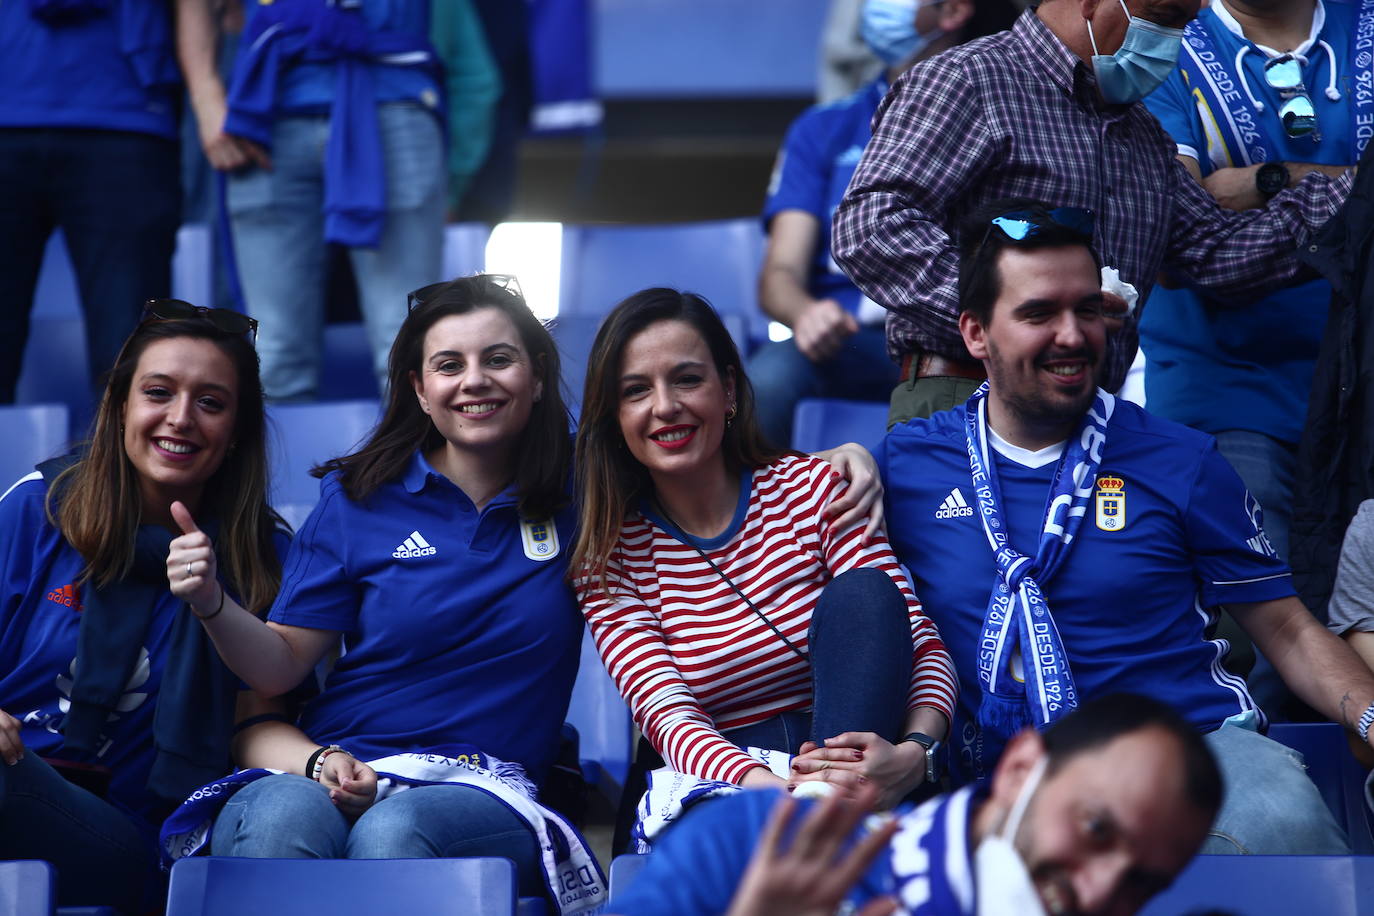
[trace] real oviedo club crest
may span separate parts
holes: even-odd
[[[1124,479],[1116,475],[1105,474],[1097,477],[1096,494],[1096,525],[1100,530],[1111,532],[1123,530],[1127,523],[1127,511]]]

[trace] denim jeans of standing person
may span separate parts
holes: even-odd
[[[1297,447],[1264,434],[1248,430],[1226,430],[1215,435],[1219,450],[1236,471],[1250,493],[1261,506],[1265,536],[1280,558],[1288,562],[1294,476],[1297,463]],[[1297,715],[1302,719],[1304,710],[1268,659],[1256,647],[1254,665],[1247,677],[1250,693],[1272,721],[1286,721]]]
[[[0,764],[0,860],[41,859],[53,864],[57,872],[57,903],[61,906],[113,906],[126,913],[140,912],[156,874],[156,859],[152,843],[130,816],[88,791],[71,784],[34,753],[28,752],[13,765]]]
[[[1221,769],[1225,791],[1223,805],[1200,852],[1206,854],[1305,855],[1349,855],[1348,841],[1307,773],[1301,753],[1247,728],[1227,724],[1204,736]]]
[[[256,858],[343,858],[364,859],[409,858],[505,857],[515,861],[521,897],[545,895],[540,849],[533,830],[506,805],[481,789],[456,785],[423,786],[406,789],[373,804],[352,824],[332,802],[326,787],[301,775],[281,774],[256,780],[229,799],[216,820],[212,835],[212,854]]]
[[[325,150],[331,128],[328,115],[284,116],[274,124],[271,170],[257,168],[229,177],[227,199],[240,283],[248,311],[261,322],[257,342],[265,394],[274,401],[307,401],[317,397],[321,365],[324,307],[322,302],[326,257],[323,207]],[[349,253],[379,386],[385,388],[387,358],[394,337],[407,313],[406,293],[441,278],[445,200],[444,145],[439,123],[431,112],[417,104],[389,103],[378,106],[385,162],[387,208],[381,242],[377,249],[351,248]]]
[[[755,393],[757,416],[766,438],[778,447],[791,448],[794,412],[797,402],[805,398],[837,398],[859,400],[887,401],[897,376],[897,369],[887,356],[883,327],[861,326],[830,360],[814,363],[800,352],[794,340],[776,341],[765,344],[749,359],[748,375]]]
[[[48,239],[55,229],[63,230],[81,300],[92,385],[111,367],[124,340],[137,324],[146,299],[170,296],[171,263],[180,219],[181,197],[178,144],[150,134],[109,130],[65,128],[0,128],[0,309],[0,404],[13,402],[30,326],[30,314],[36,283]],[[70,366],[50,366],[43,371],[70,372]]]

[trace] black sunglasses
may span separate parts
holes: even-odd
[[[428,302],[438,292],[447,287],[454,281],[448,280],[430,284],[407,293],[407,306],[409,312]],[[512,293],[523,300],[523,294],[517,278],[513,275],[495,274],[479,274],[475,275],[491,280],[496,285]]]
[[[204,320],[225,333],[236,335],[249,334],[254,344],[256,343],[258,320],[241,313],[225,309],[196,306],[183,300],[167,298],[146,300],[141,323],[153,320]]]

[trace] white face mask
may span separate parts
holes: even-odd
[[[1014,838],[1030,800],[1042,779],[1048,759],[1043,755],[1028,775],[1000,831],[988,835],[979,844],[975,852],[976,899],[978,916],[1044,916],[1045,910],[1026,865],[1014,845]]]

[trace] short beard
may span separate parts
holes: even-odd
[[[997,349],[989,344],[989,358],[987,362],[990,389],[996,391],[999,399],[1008,411],[1013,414],[1020,425],[1029,429],[1046,430],[1066,429],[1066,437],[1076,429],[1095,398],[1097,387],[1093,384],[1085,384],[1082,391],[1068,401],[1054,401],[1016,391],[1008,384]],[[1085,353],[1089,366],[1095,370],[1099,363],[1090,351]]]

